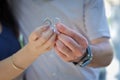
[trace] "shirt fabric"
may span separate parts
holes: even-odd
[[[81,29],[87,34],[90,39],[91,40],[102,37],[110,37],[107,23],[105,15],[103,0],[59,0],[15,0],[10,0],[10,4],[14,10],[15,15],[20,25],[21,31],[23,33],[25,40],[26,44],[28,40],[27,39],[30,33],[36,28],[41,25],[42,25],[43,20],[47,17],[52,19],[54,22],[55,17],[58,17],[61,21],[61,22],[77,32],[80,33],[80,29]],[[82,68],[71,63],[65,62],[54,52],[54,49],[42,55],[27,69],[26,74],[26,79],[29,80],[98,80],[99,74],[99,69],[97,68],[86,67]]]
[[[2,25],[2,32],[0,34],[0,60],[2,60],[10,56],[20,49],[20,45],[18,40],[10,28],[5,26],[6,25]]]

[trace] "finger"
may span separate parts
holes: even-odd
[[[50,27],[48,26],[41,26],[43,27],[39,27],[34,30],[31,34],[29,38],[29,41],[34,41],[38,39],[41,35],[41,33],[48,29]]]
[[[82,51],[82,47],[79,45],[77,44],[79,43],[77,43],[71,38],[63,34],[61,34],[58,36],[58,40],[59,40],[67,47],[71,50],[72,50],[71,53],[72,51],[71,56],[71,60],[73,58],[74,60],[76,56],[77,57],[84,55],[81,53],[83,53]],[[63,49],[64,49],[64,48],[63,47]]]
[[[78,43],[70,37],[65,35],[66,34],[60,34],[58,37],[58,39],[64,43],[65,45],[66,46],[72,50],[73,52],[79,49],[80,45],[78,45]]]
[[[47,42],[53,34],[54,33],[52,29],[50,27],[48,30],[44,31],[39,39],[38,41],[37,39],[37,45],[38,43],[40,47],[41,46]]]
[[[46,43],[42,45],[42,48],[45,49],[49,50],[54,46],[56,37],[56,33],[54,33],[51,37]]]
[[[64,60],[66,60],[67,56],[62,53],[58,50],[56,46],[55,47],[55,52],[56,52],[59,57],[60,55],[60,59],[61,58]]]
[[[55,50],[58,56],[61,56],[59,57],[65,61],[69,62],[73,62],[74,60],[74,58],[67,57],[67,56],[63,54],[65,53],[63,53],[56,48],[58,47],[55,47]]]
[[[66,26],[61,23],[57,23],[59,24],[56,24],[56,27],[59,32],[67,35],[74,39],[74,40],[80,44],[84,47],[86,47],[88,43],[87,40],[87,38],[84,38],[86,37],[81,34],[79,34],[74,31],[70,29]]]
[[[74,38],[76,35],[73,30],[72,30],[63,24],[61,23],[57,23],[56,26],[57,30],[61,33],[65,34]]]
[[[68,57],[72,57],[73,56],[72,51],[59,40],[56,41],[56,46],[59,51]]]

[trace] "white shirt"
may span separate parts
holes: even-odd
[[[53,21],[55,17],[56,17],[60,18],[61,22],[68,26],[69,27],[77,31],[79,33],[81,28],[89,37],[90,39],[91,40],[105,36],[105,37],[109,37],[109,32],[107,23],[104,10],[103,0],[10,0],[11,6],[13,7],[15,15],[20,25],[21,30],[24,36],[26,42],[27,44],[27,39],[30,33],[36,28],[41,25],[43,20],[47,17],[51,18]],[[59,56],[53,51],[55,50],[52,50],[47,53],[46,53],[41,56],[28,68],[26,72],[26,76],[27,80],[98,80],[99,74],[99,69],[96,69],[88,67],[81,68],[81,67],[73,65],[72,63],[68,63],[61,60]]]

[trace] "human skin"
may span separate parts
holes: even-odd
[[[82,56],[83,56],[88,45],[91,47],[93,56],[93,60],[91,62],[88,66],[93,67],[103,67],[108,66],[111,62],[113,57],[113,53],[112,48],[109,42],[109,38],[105,37],[101,37],[97,39],[91,41],[87,39],[89,39],[89,38],[84,36],[80,33],[78,33],[75,31],[69,28],[66,25],[59,23],[55,25],[57,26],[56,27],[59,32],[60,32],[58,36],[58,38],[56,42],[55,49],[57,53],[64,61],[71,62],[78,62]]]
[[[39,27],[30,34],[29,38],[29,42],[21,49],[13,55],[1,61],[0,62],[0,80],[12,80],[19,75],[29,66],[41,55],[53,48],[54,44],[55,44],[56,34],[50,27],[51,26],[44,26],[46,25]],[[10,75],[7,75],[8,74]]]

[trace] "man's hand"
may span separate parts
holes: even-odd
[[[70,29],[66,26],[60,23],[56,24],[56,27],[59,33],[57,39],[55,46],[55,49],[57,53],[64,61],[71,62],[76,62],[80,60],[80,59],[84,54],[88,45],[88,42],[86,38],[81,34],[74,31]]]

